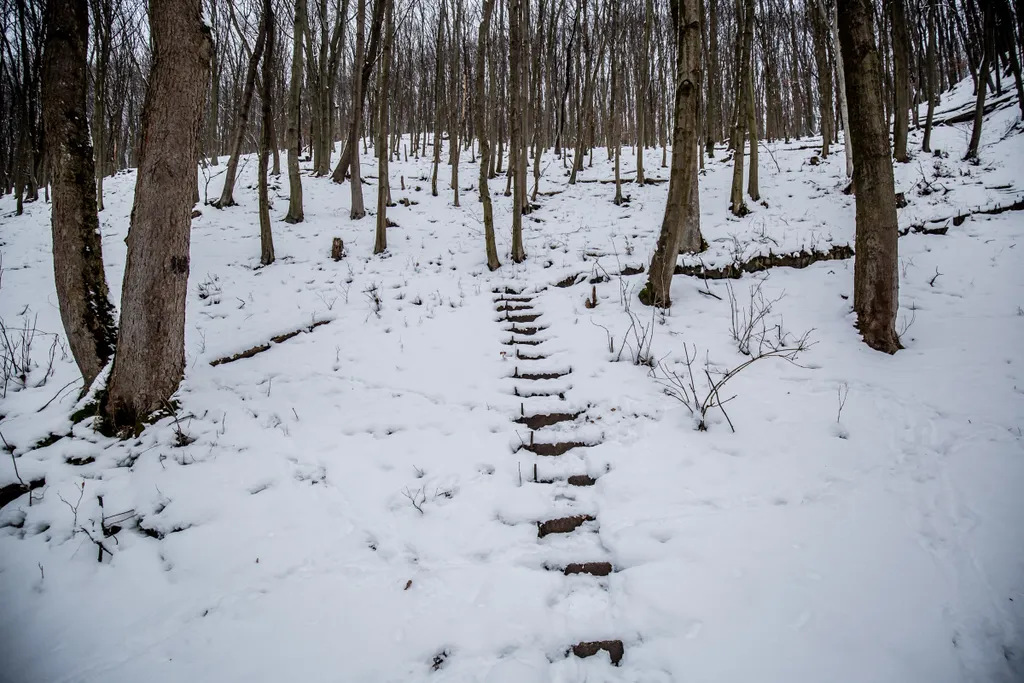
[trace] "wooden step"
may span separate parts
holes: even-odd
[[[576,515],[573,516],[549,520],[542,522],[538,522],[538,538],[542,538],[548,535],[558,533],[571,533],[588,521],[596,521],[595,517],[588,515]]]

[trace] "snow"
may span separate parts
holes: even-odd
[[[1022,138],[1014,102],[987,117],[979,165],[961,162],[970,124],[936,128],[932,143],[944,156],[921,154],[896,168],[897,190],[907,194],[899,225],[949,226],[946,235],[910,234],[900,239],[901,352],[891,357],[867,349],[852,326],[852,260],[820,262],[804,269],[778,268],[730,282],[675,277],[669,314],[653,314],[635,300],[645,275],[618,276],[623,267],[647,264],[657,236],[667,185],[624,186],[630,204],[616,208],[613,186],[592,181],[569,186],[559,159],[544,157],[539,209],[524,221],[527,262],[512,265],[505,177],[492,181],[501,270],[486,270],[476,168],[464,153],[462,208],[454,208],[446,182],[431,197],[428,158],[392,161],[392,193],[419,203],[390,208],[389,253],[372,258],[373,218],[348,220],[349,187],[303,175],[306,223],[273,225],[278,262],[260,269],[254,160],[240,172],[236,208],[203,207],[193,226],[185,379],[177,396],[181,411],[123,442],[99,436],[88,420],[71,425],[81,380],[69,355],[56,351],[52,376],[46,377],[52,336],[37,336],[27,388],[12,383],[0,403],[0,427],[25,481],[45,476],[45,486],[0,509],[0,679],[14,681],[558,681],[1011,681],[1024,679],[1024,447],[1022,220],[1018,212],[950,218],[1019,199]],[[761,203],[741,220],[726,212],[731,168],[720,148],[700,179],[705,264],[854,243],[854,199],[846,194],[842,148],[811,166],[819,142],[806,138],[761,148]],[[712,409],[706,433],[634,357],[630,312],[652,332],[650,354],[663,369],[682,369],[684,343],[698,351],[697,369],[725,370],[746,361],[731,337],[727,286],[744,305],[751,287],[762,281],[762,293],[776,302],[767,325],[816,342],[796,362],[760,359],[727,384],[729,419]],[[0,315],[10,329],[28,322],[62,338],[52,276],[47,206],[39,201],[18,218],[8,196],[0,200],[3,271]],[[102,244],[113,300],[119,301],[134,172],[107,181]],[[581,413],[575,420],[537,429],[532,443],[584,442],[559,457],[534,455],[520,414]],[[535,335],[514,334],[494,301],[506,287],[526,297]],[[584,660],[566,653],[577,642],[622,639],[626,654],[616,667],[605,651]],[[330,321],[249,358],[211,367],[210,363],[319,321]],[[593,516],[573,533],[539,536],[536,522],[572,515]],[[610,576],[562,575],[569,562],[612,562]],[[583,181],[612,178],[604,150],[596,149]],[[592,285],[553,286],[577,275],[609,277],[595,284],[599,305],[586,308]],[[274,180],[272,216],[286,213],[287,176]],[[362,155],[368,206],[376,188],[376,160]],[[969,85],[947,95],[942,112],[969,105]],[[658,150],[647,150],[648,177],[666,178]],[[100,520],[124,512],[120,532],[103,539]],[[348,256],[337,264],[328,257],[332,237],[343,238]],[[0,487],[17,481],[10,457],[0,461]],[[569,373],[540,381],[515,378],[522,373]],[[570,486],[567,476],[595,477],[595,486]],[[626,149],[623,175],[635,169],[633,151]],[[102,563],[86,531],[107,547]],[[35,448],[49,434],[72,436]],[[177,446],[178,428],[194,441]]]

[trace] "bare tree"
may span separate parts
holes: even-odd
[[[196,152],[199,142],[212,43],[209,30],[202,22],[200,0],[151,0],[149,7],[153,60],[142,118],[140,161],[130,227],[121,308],[121,325],[104,413],[108,428],[116,431],[135,428],[141,419],[168,400],[180,383],[184,368],[184,339],[185,305],[189,265],[189,248]]]
[[[385,14],[385,32],[381,62],[378,99],[379,115],[377,136],[378,174],[378,191],[374,254],[379,254],[387,250],[387,208],[390,202],[389,175],[388,165],[389,157],[388,151],[389,81],[389,73],[392,53],[393,31],[393,8],[394,0],[380,0],[386,3]]]
[[[512,260],[516,263],[521,263],[526,257],[523,241],[522,230],[523,201],[525,190],[525,146],[523,128],[522,70],[523,50],[522,26],[523,22],[523,0],[511,0],[509,11],[509,33],[510,107],[511,136],[510,149],[511,153],[510,168],[515,185],[513,198],[512,237]]]
[[[854,305],[861,334],[869,347],[891,354],[901,348],[895,327],[898,304],[898,233],[893,172],[887,124],[883,113],[881,66],[874,33],[872,0],[838,0],[839,33],[845,67],[854,160],[854,183],[856,190],[856,253],[854,277]]]
[[[670,0],[670,7],[678,44],[675,69],[675,113],[672,161],[669,186],[669,194],[658,242],[650,265],[648,282],[638,297],[643,304],[666,308],[671,305],[670,289],[688,213],[699,217],[699,213],[692,212],[691,205],[697,198],[697,133],[698,103],[701,87],[701,38],[699,26],[699,0]],[[698,227],[697,240],[699,245],[700,235]]]
[[[488,184],[491,153],[486,113],[487,99],[485,91],[485,75],[484,68],[489,39],[490,25],[495,0],[483,0],[481,21],[477,46],[476,63],[476,126],[479,139],[480,153],[479,191],[482,204],[485,235],[485,243],[488,267],[492,272],[500,267],[496,247],[492,204]]]
[[[307,29],[306,25],[307,19],[306,0],[296,0],[293,31],[293,49],[288,107],[288,126],[286,134],[288,151],[289,199],[289,210],[284,220],[289,223],[298,223],[304,221],[303,197],[299,162],[300,150],[300,128],[302,81],[304,72],[303,59],[303,43]]]
[[[273,82],[276,26],[272,0],[263,0],[263,21],[266,44],[262,59],[262,91],[261,95],[262,113],[261,138],[259,153],[258,186],[261,252],[261,265],[271,265],[275,259],[272,228],[269,207],[269,197],[267,173],[269,156],[272,149],[276,147],[273,128]]]
[[[88,388],[113,355],[117,333],[113,307],[110,302],[103,266],[101,235],[97,212],[97,195],[93,182],[95,175],[93,153],[87,121],[87,53],[89,22],[87,5],[76,0],[49,0],[46,10],[47,35],[42,68],[42,100],[47,154],[53,166],[52,217],[53,256],[58,305],[72,353]]]
[[[266,22],[264,17],[260,22],[256,42],[250,54],[245,79],[245,83],[235,129],[232,140],[231,150],[225,173],[225,178],[221,196],[213,205],[218,208],[222,208],[235,205],[233,191],[239,162],[248,122],[249,112],[256,84],[256,78],[260,60],[266,44]],[[233,9],[231,15],[234,21]],[[237,29],[241,37],[241,30]]]
[[[361,76],[364,54],[365,4],[365,0],[358,0],[357,5],[356,30],[356,45],[353,80],[354,86],[353,101],[352,122],[349,133],[349,152],[351,159],[350,167],[351,173],[351,203],[350,218],[355,219],[362,219],[365,215],[360,172],[358,142],[357,137],[362,115],[363,82]],[[375,0],[379,5],[383,0]]]

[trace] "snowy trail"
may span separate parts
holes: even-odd
[[[749,682],[1013,683],[1024,678],[1024,502],[1024,275],[1024,214],[1016,211],[941,221],[947,232],[900,237],[900,328],[906,348],[893,358],[867,351],[852,326],[852,259],[773,269],[726,282],[676,276],[671,312],[653,313],[636,302],[664,208],[665,184],[624,186],[629,203],[613,205],[612,169],[601,149],[572,186],[554,158],[545,159],[539,206],[524,222],[527,262],[508,261],[511,202],[501,176],[492,183],[501,270],[486,270],[480,207],[469,187],[456,208],[446,186],[433,198],[427,158],[394,161],[397,206],[389,210],[389,253],[372,257],[372,224],[348,219],[349,188],[304,174],[305,223],[273,225],[279,262],[260,268],[253,162],[244,167],[234,208],[204,208],[193,224],[192,272],[186,314],[186,372],[177,419],[164,416],[135,439],[117,441],[97,436],[76,399],[75,364],[57,351],[48,375],[50,338],[60,338],[45,203],[32,204],[17,218],[8,197],[0,198],[0,318],[39,327],[29,382],[0,396],[0,430],[14,451],[0,459],[0,488],[24,478],[46,484],[0,508],[0,681],[89,683],[289,680],[451,683]],[[708,158],[700,184],[705,264],[854,244],[853,198],[846,196],[842,153],[814,162],[817,140],[768,143],[779,166],[763,158],[760,202],[741,220],[726,212],[731,164]],[[967,126],[936,128],[932,146],[945,152],[896,166],[901,229],[1020,197],[1024,134],[1005,135],[1015,111],[999,109],[987,121],[980,165],[959,162]],[[771,334],[813,332],[814,345],[798,365],[758,363],[730,382],[732,430],[717,412],[699,433],[693,416],[653,378],[645,359],[679,370],[687,344],[715,374],[746,360],[732,336],[729,288],[744,303],[756,286],[776,302],[768,323]],[[135,173],[109,178],[103,222],[104,255],[113,297],[119,298]],[[80,529],[120,520],[102,564]],[[251,357],[219,365],[212,362],[326,320]],[[288,199],[287,178],[271,180],[275,217]],[[328,255],[332,238],[343,238],[348,255],[337,263]],[[953,112],[971,99],[968,85],[947,97]],[[364,155],[367,194],[375,191],[372,155]],[[647,169],[657,178],[659,150],[647,150]],[[639,359],[638,323],[651,343]],[[634,168],[633,150],[623,150],[623,168]],[[460,174],[477,178],[466,154]]]

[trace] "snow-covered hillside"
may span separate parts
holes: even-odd
[[[276,264],[260,268],[254,158],[245,163],[232,209],[204,207],[193,223],[186,371],[177,412],[125,442],[97,435],[62,333],[53,284],[48,205],[40,201],[15,218],[10,197],[0,199],[0,316],[15,347],[24,328],[37,328],[24,387],[15,377],[0,400],[0,432],[14,454],[0,459],[0,485],[37,481],[41,486],[0,509],[0,680],[16,682],[346,681],[943,682],[1024,680],[1024,213],[977,213],[1024,199],[1024,142],[1015,101],[988,116],[979,165],[961,162],[970,124],[938,127],[929,153],[896,168],[897,189],[909,202],[900,212],[900,326],[905,349],[892,357],[867,349],[853,328],[851,258],[769,270],[731,281],[676,276],[670,314],[653,313],[635,300],[651,255],[664,206],[666,184],[626,185],[627,205],[613,206],[612,166],[601,148],[574,187],[550,152],[543,159],[538,208],[525,220],[526,263],[509,260],[511,204],[503,176],[492,183],[502,269],[487,271],[475,167],[464,153],[462,207],[453,208],[447,182],[431,197],[428,159],[393,162],[388,254],[372,257],[373,219],[349,220],[349,187],[304,175],[305,223],[286,225],[287,175],[274,180]],[[761,147],[761,201],[741,220],[726,211],[732,167],[721,148],[700,177],[702,228],[710,249],[687,263],[718,267],[754,256],[854,246],[854,198],[846,195],[842,150],[815,164],[818,141],[805,139]],[[727,411],[709,410],[707,428],[665,389],[691,353],[696,391],[747,360],[732,337],[729,287],[741,310],[757,295],[774,304],[764,320],[768,338],[791,343],[808,331],[812,345],[792,363],[765,357],[738,374],[722,389]],[[112,296],[119,301],[134,173],[107,180],[102,244]],[[376,161],[362,156],[367,204],[375,207]],[[971,101],[968,87],[949,94],[937,120]],[[304,331],[250,357],[213,364],[296,330]],[[649,177],[667,178],[659,149],[645,152]],[[337,263],[329,257],[332,237],[343,238],[347,256]],[[624,176],[636,167],[632,150],[623,150]]]

